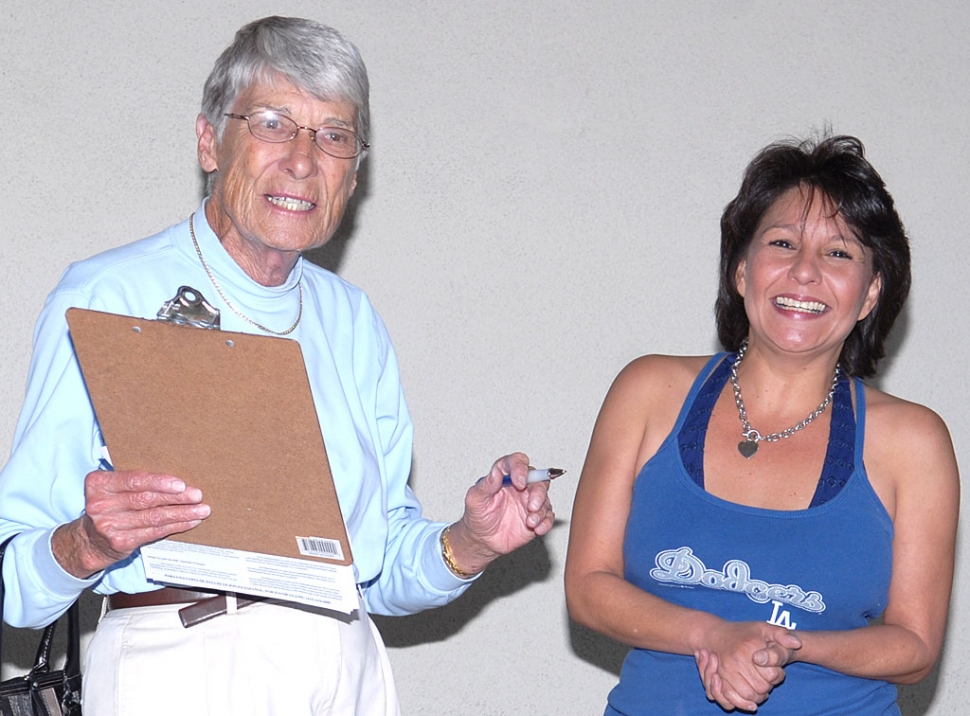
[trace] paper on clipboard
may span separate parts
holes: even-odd
[[[288,339],[194,328],[72,307],[67,313],[71,337],[115,470],[137,469],[177,476],[201,490],[213,513],[197,528],[141,549],[148,578],[164,583],[237,592],[292,601],[350,613],[358,607],[351,552],[299,344]]]

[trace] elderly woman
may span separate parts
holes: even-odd
[[[106,611],[85,656],[84,710],[94,715],[311,714],[397,714],[399,709],[384,647],[367,613],[406,614],[446,603],[460,595],[492,560],[549,531],[554,518],[544,483],[527,485],[528,458],[520,453],[504,456],[467,492],[463,517],[452,525],[427,521],[408,485],[413,435],[393,348],[381,321],[361,290],[301,258],[304,251],[323,245],[333,234],[354,191],[369,122],[367,74],[357,50],[334,30],[303,19],[267,18],[242,28],[209,75],[197,127],[199,164],[210,176],[210,195],[188,219],[154,236],[71,265],[49,298],[37,325],[29,384],[10,459],[0,478],[0,540],[14,534],[3,567],[7,593],[5,619],[16,626],[39,626],[58,616],[87,588],[106,596]],[[76,306],[150,318],[183,284],[199,289],[221,312],[223,329],[289,337],[301,344],[341,506],[353,548],[361,601],[357,616],[343,620],[319,611],[263,602],[185,629],[176,610],[204,595],[147,582],[138,547],[199,525],[211,512],[201,491],[175,476],[99,469],[103,444],[68,333],[64,310]]]
[[[565,579],[569,612],[575,620],[633,647],[608,701],[607,714],[712,714],[735,709],[770,714],[899,714],[894,683],[913,684],[929,674],[941,648],[951,586],[959,494],[957,466],[947,429],[936,413],[865,385],[884,353],[884,342],[906,299],[910,282],[908,241],[889,194],[854,137],[832,137],[817,143],[769,145],[749,164],[740,191],[723,214],[720,287],[716,310],[719,338],[728,352],[709,357],[643,356],[624,368],[611,387],[596,424],[575,501]]]

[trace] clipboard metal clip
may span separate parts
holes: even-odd
[[[220,311],[211,306],[197,289],[182,285],[172,299],[164,303],[157,313],[157,319],[179,325],[186,325],[199,328],[220,330]]]

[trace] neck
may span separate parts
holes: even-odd
[[[216,211],[212,201],[208,201],[205,208],[206,219],[225,250],[247,275],[259,284],[269,287],[279,286],[285,283],[300,257],[300,252],[279,250],[245,240],[236,230],[230,218],[223,212]]]
[[[279,286],[285,283],[301,255],[297,252],[285,252],[268,249],[258,249],[250,244],[231,236],[221,240],[226,251],[248,276],[261,285],[269,287]]]
[[[761,416],[770,420],[783,421],[794,418],[801,419],[807,411],[815,407],[830,391],[838,360],[838,354],[831,354],[797,357],[785,356],[781,357],[761,349],[756,345],[750,345],[738,369],[738,379],[743,391],[744,399],[749,415]]]

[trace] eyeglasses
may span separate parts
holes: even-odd
[[[229,113],[224,114],[229,118],[246,121],[251,134],[260,140],[272,143],[285,143],[295,138],[301,129],[309,131],[317,147],[330,156],[347,159],[356,157],[365,149],[369,148],[370,144],[364,141],[354,132],[344,128],[328,126],[315,128],[299,125],[291,118],[271,110],[261,110],[248,115]]]

